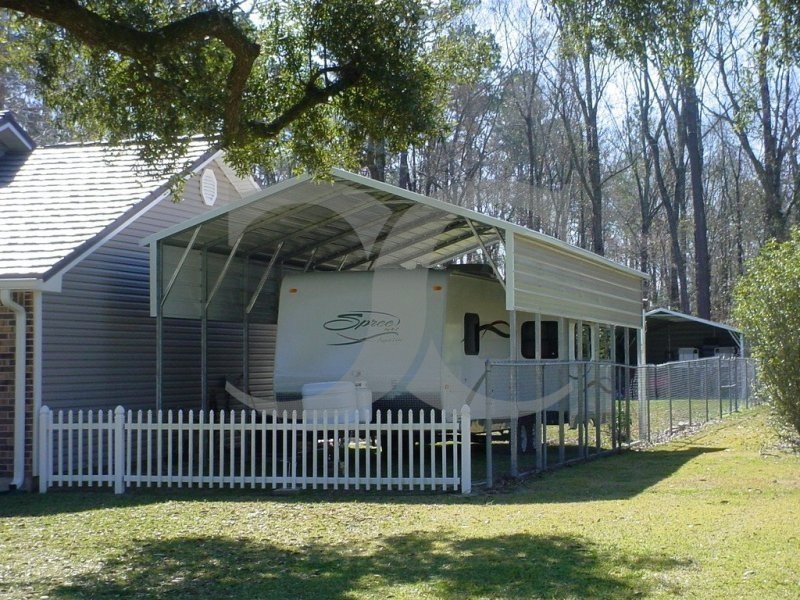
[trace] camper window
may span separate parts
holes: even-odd
[[[480,324],[479,315],[475,313],[465,313],[464,318],[464,351],[465,355],[478,355],[480,348]]]
[[[542,340],[541,357],[544,359],[555,359],[559,358],[559,325],[558,321],[541,321],[541,334]]]
[[[541,359],[558,359],[559,334],[557,321],[541,321]],[[520,352],[523,358],[530,359],[536,358],[536,344],[535,321],[526,321],[522,323],[520,334],[521,342]]]
[[[521,324],[520,339],[521,348],[520,349],[522,357],[528,359],[532,359],[536,358],[536,344],[535,321],[526,321]]]

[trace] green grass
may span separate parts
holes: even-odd
[[[459,598],[770,598],[797,598],[800,584],[800,457],[779,449],[776,436],[768,426],[768,409],[764,407],[732,417],[670,445],[601,459],[472,496],[420,494],[302,492],[294,495],[216,490],[137,490],[118,497],[106,490],[0,495],[0,597],[7,598]]]

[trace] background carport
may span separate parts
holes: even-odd
[[[646,339],[646,364],[657,364],[690,358],[688,350],[694,350],[697,354],[692,358],[705,358],[734,353],[744,357],[744,338],[741,331],[729,325],[700,318],[664,308],[658,308],[647,312],[645,316],[647,332]],[[685,349],[686,356],[680,357],[680,349]]]
[[[196,407],[200,397],[202,409],[210,406],[209,392],[219,380],[236,372],[241,387],[253,395],[271,395],[272,346],[277,315],[277,290],[284,271],[436,267],[472,252],[479,252],[504,284],[511,328],[510,348],[518,348],[515,315],[519,311],[559,318],[571,328],[585,324],[628,328],[638,332],[642,330],[641,287],[643,274],[560,241],[495,218],[336,169],[328,181],[314,181],[306,175],[276,184],[237,202],[165,230],[144,240],[151,248],[151,315],[158,319],[157,408]],[[171,327],[170,340],[163,339],[166,319],[182,320],[184,327]],[[503,244],[499,252],[489,252],[496,244]],[[635,336],[642,354],[640,334]],[[494,254],[503,264],[492,261]]]

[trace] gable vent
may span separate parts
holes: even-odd
[[[213,206],[217,198],[217,182],[215,174],[212,169],[204,169],[201,180],[201,194],[204,204],[208,206]]]

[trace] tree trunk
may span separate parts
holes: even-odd
[[[375,181],[385,182],[386,153],[384,140],[379,140],[369,139],[367,143],[366,162],[366,166],[370,173],[370,177]]]
[[[694,218],[695,285],[697,313],[700,318],[710,319],[711,315],[710,289],[711,285],[706,214],[703,183],[703,157],[699,103],[695,86],[695,61],[691,30],[687,28],[684,39],[684,68],[682,86],[683,109],[685,114],[686,142],[690,172],[690,180]]]
[[[586,132],[587,172],[589,187],[588,192],[591,204],[591,237],[592,251],[597,254],[604,255],[603,200],[602,194],[600,150],[597,110],[598,99],[593,96],[593,73],[591,62],[590,47],[584,51],[583,62],[585,90],[585,108],[584,113]]]

